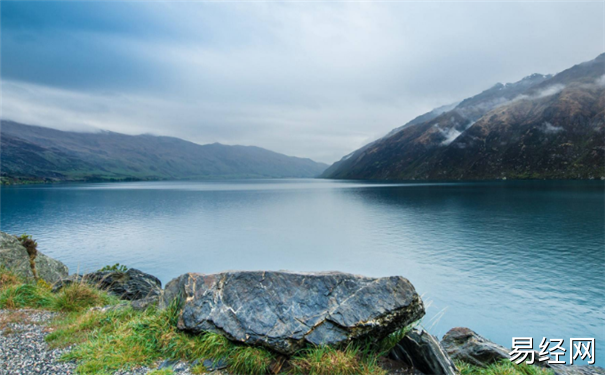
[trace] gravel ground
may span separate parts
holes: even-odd
[[[22,309],[22,310],[0,310],[0,375],[23,375],[27,374],[48,375],[66,375],[75,374],[76,365],[72,362],[62,362],[58,360],[69,348],[56,349],[50,350],[43,338],[49,333],[45,324],[58,314],[44,311]],[[177,362],[179,363],[165,363],[157,365],[170,366],[177,375],[191,375],[189,363]],[[118,375],[143,375],[148,373],[153,369],[142,367],[129,371],[121,371],[114,373]]]
[[[43,339],[48,333],[43,323],[53,318],[56,314],[51,312],[28,310],[0,310],[0,364],[0,375],[43,374],[73,374],[76,367],[74,363],[59,362],[58,358],[68,349],[60,349],[50,350]]]

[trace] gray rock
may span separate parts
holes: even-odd
[[[159,297],[159,295],[155,295],[147,297],[141,299],[135,300],[131,302],[131,305],[133,309],[139,311],[143,311],[147,309],[152,306],[157,305]]]
[[[454,360],[460,360],[478,366],[484,367],[488,365],[499,361],[503,359],[510,359],[509,350],[484,338],[468,328],[460,327],[456,327],[447,332],[441,340],[441,344],[449,356]]]
[[[3,266],[11,270],[21,277],[29,279],[33,278],[33,274],[31,268],[27,251],[16,237],[0,231],[0,266]],[[49,283],[54,283],[68,276],[68,268],[61,262],[51,258],[38,251],[35,261],[37,272],[39,277]]]
[[[389,354],[390,359],[401,361],[411,366],[425,374],[442,375],[455,375],[459,372],[437,339],[421,328],[415,328],[410,332],[393,348]]]
[[[158,309],[163,310],[169,307],[173,302],[181,306],[185,296],[192,295],[194,291],[194,286],[192,283],[192,279],[189,275],[191,274],[184,274],[170,281],[161,292],[158,304]]]
[[[207,371],[214,371],[221,370],[227,368],[227,364],[226,360],[222,359],[215,360],[209,359],[204,360],[203,364]]]
[[[179,361],[177,360],[172,359],[168,360],[164,360],[158,367],[159,370],[166,369],[172,369],[174,365],[176,365]]]
[[[232,340],[253,345],[262,345],[289,356],[308,343],[319,345],[339,345],[353,339],[370,337],[376,341],[424,316],[424,307],[421,299],[410,282],[402,277],[371,278],[335,272],[310,274],[283,272],[249,272],[241,271],[208,275],[196,274],[185,274],[171,281],[164,292],[162,306],[167,306],[175,297],[181,301],[181,311],[178,325],[180,329],[196,333],[207,331],[219,333]]]
[[[57,292],[62,288],[74,282],[79,282],[83,281],[100,289],[105,290],[121,299],[133,301],[150,298],[154,298],[154,301],[150,300],[141,301],[141,305],[157,301],[162,292],[161,285],[161,281],[154,276],[135,269],[130,269],[126,272],[112,271],[99,271],[83,275],[73,275],[62,279],[53,285],[52,291]]]

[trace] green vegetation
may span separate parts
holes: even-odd
[[[219,334],[191,335],[178,331],[176,327],[177,313],[176,303],[164,311],[150,309],[140,313],[129,308],[114,309],[107,311],[88,311],[83,314],[69,314],[54,324],[55,329],[46,339],[51,346],[62,346],[79,343],[77,347],[65,356],[65,360],[75,360],[79,362],[78,372],[84,374],[112,372],[116,370],[132,368],[142,365],[152,365],[163,358],[180,359],[191,361],[209,358],[225,358],[230,368],[236,373],[255,374],[265,374],[276,356],[263,349],[234,344]],[[205,369],[198,365],[197,371],[201,373]]]
[[[150,372],[147,373],[150,375],[171,375],[175,373],[172,370],[168,369],[163,369],[161,370],[154,370]]]
[[[100,306],[116,304],[119,300],[115,297],[111,296],[106,293],[88,285],[83,283],[74,283],[64,288],[59,293],[52,293],[50,285],[43,280],[39,280],[30,283],[26,282],[5,268],[0,266],[0,308],[14,309],[19,308],[41,308],[53,311],[70,312],[81,312],[95,306]]]
[[[100,269],[98,270],[101,272],[107,271],[120,272],[124,273],[128,271],[128,267],[127,266],[116,263],[116,264],[109,266],[111,265],[107,265]]]
[[[304,350],[298,355],[293,358],[291,362],[295,374],[321,375],[326,374],[342,375],[365,374],[371,374],[382,375],[388,373],[378,363],[379,355],[367,346],[364,348],[358,345],[348,345],[345,349],[338,350],[330,347],[318,347]]]
[[[177,301],[163,311],[152,308],[138,312],[126,305],[118,305],[120,300],[84,283],[74,283],[55,293],[51,293],[49,285],[43,281],[27,282],[0,265],[0,309],[28,308],[43,309],[62,312],[61,316],[51,323],[52,332],[45,338],[51,348],[75,345],[73,350],[66,354],[62,359],[77,361],[79,374],[107,374],[122,369],[130,369],[144,365],[151,366],[164,359],[175,359],[199,362],[192,370],[196,374],[207,373],[202,360],[225,361],[231,373],[257,375],[272,373],[289,374],[380,375],[388,373],[378,362],[409,330],[411,326],[396,332],[378,343],[363,342],[353,343],[344,348],[312,347],[302,350],[289,359],[265,349],[237,344],[216,333],[190,335],[177,329],[178,312]],[[456,363],[462,375],[547,375],[547,371],[536,367],[524,365],[518,366],[506,361],[484,368],[480,368],[460,362]],[[26,316],[8,313],[5,324],[19,319],[26,320]],[[168,375],[174,372],[169,369],[155,370],[154,375]],[[90,309],[98,306],[109,306],[102,309]]]
[[[458,361],[454,363],[459,370],[461,375],[548,375],[552,374],[552,371],[537,366],[533,366],[525,364],[517,365],[507,360],[502,360],[502,361],[495,363],[484,368],[478,367],[464,362]]]

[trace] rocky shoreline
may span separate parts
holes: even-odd
[[[213,333],[239,346],[257,348],[274,359],[268,369],[272,373],[287,373],[289,359],[309,347],[324,347],[345,348],[357,341],[376,347],[388,340],[396,339],[379,358],[382,373],[455,375],[461,373],[455,363],[467,363],[478,368],[485,368],[503,361],[510,364],[510,350],[487,340],[468,328],[457,327],[449,331],[440,341],[416,324],[425,314],[422,300],[408,280],[401,277],[372,278],[336,272],[320,273],[305,273],[262,271],[235,271],[209,275],[189,273],[175,278],[163,289],[158,279],[139,270],[112,267],[84,275],[69,275],[65,265],[38,252],[34,255],[37,272],[32,272],[30,266],[32,259],[19,238],[0,232],[0,266],[9,269],[24,279],[32,279],[37,273],[55,295],[74,285],[86,284],[115,296],[124,302],[110,306],[93,308],[101,312],[132,308],[143,313],[150,308],[154,311],[174,310],[176,329],[192,336]],[[59,361],[60,357],[73,348],[50,349],[44,339],[53,329],[48,323],[60,313],[40,310],[3,308],[0,312],[0,363],[7,364],[0,369],[0,374],[72,374],[77,367],[77,363]],[[163,369],[173,371],[168,373],[190,374],[193,368],[203,368],[217,374],[226,374],[227,359],[220,358],[200,358],[190,362],[165,358],[152,366],[140,366],[129,372],[114,372],[118,374],[144,374]],[[605,374],[605,370],[595,366],[552,366],[543,362],[543,366],[556,375]]]

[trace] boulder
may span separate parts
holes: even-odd
[[[100,289],[105,290],[123,300],[128,300],[132,301],[152,297],[158,297],[161,293],[161,281],[153,275],[148,274],[136,269],[130,268],[126,272],[116,271],[98,271],[84,275],[83,279],[88,283],[95,285]]]
[[[33,278],[33,273],[31,269],[28,253],[16,236],[13,236],[0,231],[0,266],[4,266],[24,278]],[[35,261],[36,269],[39,277],[49,283],[54,283],[59,280],[68,276],[68,268],[61,262],[51,258],[38,251]]]
[[[160,305],[167,306],[175,299],[181,301],[178,325],[180,329],[195,333],[207,331],[219,333],[232,340],[252,345],[260,345],[289,356],[309,343],[316,345],[339,345],[354,339],[370,337],[376,341],[424,316],[424,307],[421,299],[410,282],[402,277],[371,278],[336,272],[320,273],[262,272],[235,271],[209,275],[197,274],[185,274],[168,283]]]
[[[456,327],[447,332],[441,340],[441,344],[449,356],[454,360],[460,360],[478,366],[484,367],[488,365],[499,361],[503,359],[510,359],[509,350],[484,338],[468,328],[460,327]]]
[[[449,357],[444,349],[436,338],[421,328],[415,328],[410,332],[393,348],[389,354],[389,358],[396,360],[401,361],[425,374],[442,375],[456,375],[458,372],[453,362]]]

